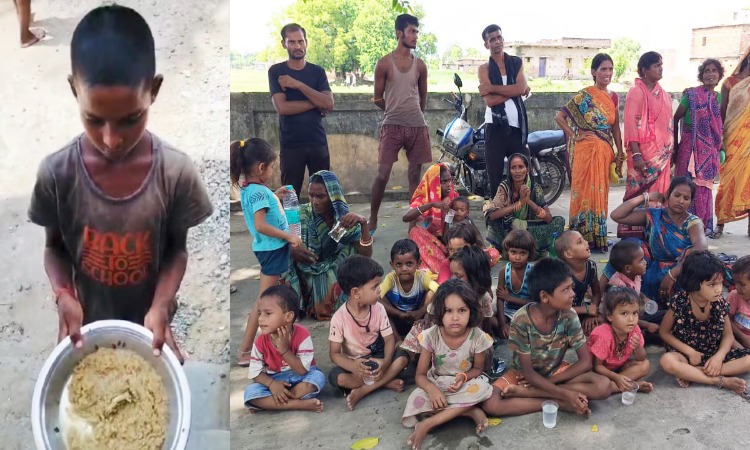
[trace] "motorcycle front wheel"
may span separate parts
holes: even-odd
[[[470,169],[463,164],[461,164],[458,171],[458,180],[460,185],[467,191],[468,195],[472,195],[475,194],[475,181]]]
[[[540,171],[539,176],[544,194],[544,198],[547,206],[553,204],[560,196],[565,186],[565,168],[561,161],[554,157],[545,156],[539,158]]]

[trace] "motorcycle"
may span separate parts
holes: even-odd
[[[466,120],[467,108],[471,101],[471,96],[461,94],[462,81],[458,74],[454,74],[454,83],[458,89],[458,95],[451,93],[452,100],[444,99],[459,113],[442,129],[437,129],[436,134],[441,137],[440,149],[442,154],[438,162],[446,158],[452,161],[456,167],[454,176],[458,179],[460,185],[470,193],[486,198],[491,198],[495,193],[490,191],[489,177],[486,169],[485,124],[475,130]],[[528,137],[528,146],[531,157],[530,165],[532,180],[542,187],[546,204],[549,205],[558,199],[564,188],[566,175],[570,180],[566,144],[563,132],[558,130],[547,130],[530,133]]]

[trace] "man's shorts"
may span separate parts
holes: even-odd
[[[285,382],[291,384],[290,390],[299,383],[304,382],[308,383],[316,387],[316,391],[306,395],[301,398],[303,400],[314,398],[318,395],[325,385],[326,381],[325,374],[315,366],[311,366],[308,372],[304,375],[299,375],[293,370],[289,370],[270,375],[273,380],[279,382]],[[244,403],[247,408],[254,410],[258,410],[262,409],[250,404],[252,400],[268,397],[272,395],[270,389],[263,384],[255,382],[247,386],[244,392]]]
[[[378,164],[394,164],[398,159],[398,155],[401,149],[405,149],[408,162],[412,164],[424,164],[432,162],[432,155],[429,134],[429,130],[427,126],[419,127],[411,127],[392,124],[384,124],[381,128],[378,152]]]

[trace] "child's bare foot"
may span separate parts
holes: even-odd
[[[686,388],[690,386],[692,382],[678,378],[676,378],[676,380],[678,384],[681,388]]]
[[[352,391],[347,395],[346,399],[347,407],[352,412],[356,405],[365,395],[361,386],[360,388],[356,388],[351,390]]]
[[[404,381],[400,379],[396,378],[387,383],[384,387],[399,393],[403,392],[404,388]]]
[[[39,28],[36,34],[30,30],[27,30],[27,32],[23,33],[21,40],[21,48],[26,48],[31,46],[40,41],[45,36],[46,32],[43,28]]]
[[[746,387],[746,381],[743,379],[735,377],[720,377],[723,378],[723,384],[719,386],[735,392],[739,394],[744,394]]]
[[[469,417],[475,422],[476,426],[476,433],[479,435],[486,430],[489,425],[487,416],[482,409],[475,407],[473,407],[461,415]]]
[[[304,400],[299,400],[300,404],[299,410],[306,410],[313,411],[319,413],[323,411],[324,407],[323,402],[316,398]]]
[[[640,381],[639,383],[639,387],[638,391],[644,393],[650,393],[653,389],[653,384],[649,382],[645,381]]]
[[[427,432],[426,428],[422,422],[418,422],[415,426],[414,431],[407,440],[407,444],[414,450],[419,450]]]
[[[527,389],[525,387],[518,385],[507,385],[501,392],[501,397],[506,398],[525,397],[524,393]]]

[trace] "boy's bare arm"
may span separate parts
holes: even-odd
[[[533,386],[548,393],[551,397],[563,400],[568,393],[567,389],[558,386],[549,379],[545,378],[534,370],[530,354],[519,354],[519,356],[525,380]]]
[[[386,298],[380,297],[379,301],[384,307],[388,316],[390,317],[403,318],[405,314],[397,308],[392,305],[390,301]]]
[[[592,357],[588,346],[584,344],[576,350],[578,360],[567,369],[564,371],[550,377],[549,381],[557,384],[564,383],[576,377],[592,370]]]
[[[363,375],[364,371],[361,366],[361,362],[357,360],[353,360],[345,356],[342,352],[342,343],[340,343],[329,341],[330,346],[329,355],[332,362],[337,366],[359,376]]]
[[[261,371],[252,381],[263,385],[267,387],[274,381],[266,372]]]
[[[185,273],[188,259],[186,244],[188,229],[171,230],[167,234],[167,244],[164,256],[165,262],[159,273],[154,297],[151,308],[164,308],[170,318],[175,313],[174,308],[174,300]]]
[[[74,289],[72,278],[72,266],[70,258],[70,254],[65,246],[62,236],[59,229],[55,227],[45,227],[46,238],[44,253],[44,266],[53,291],[57,292],[61,289]]]
[[[278,114],[282,116],[296,115],[316,108],[314,104],[308,100],[296,101],[288,101],[285,93],[272,94],[272,102]]]

